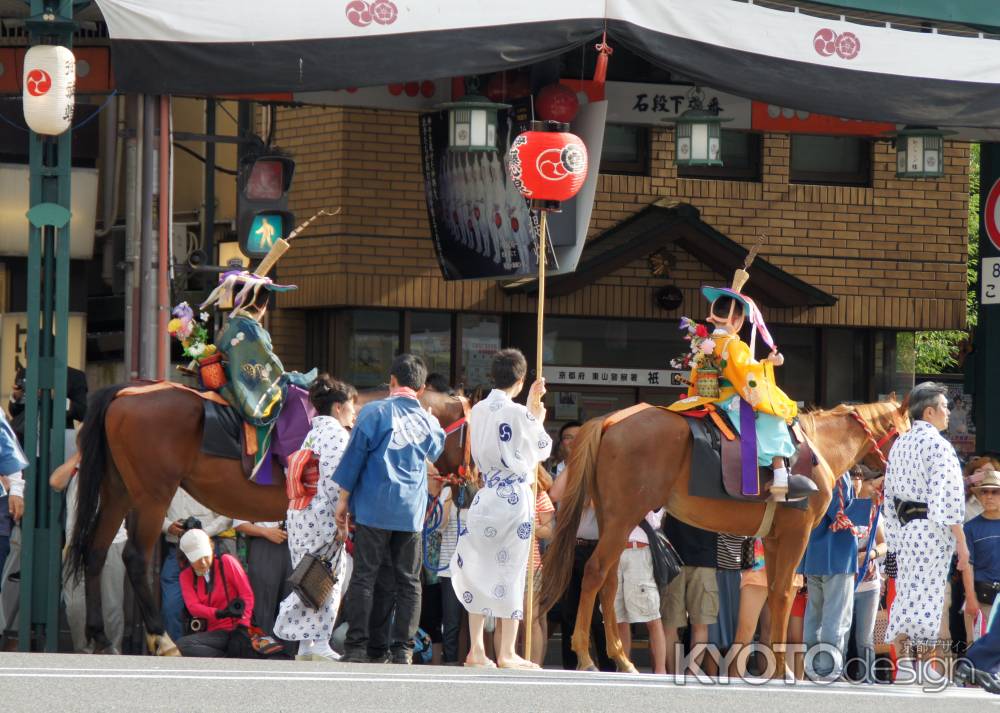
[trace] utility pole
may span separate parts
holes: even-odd
[[[71,146],[72,128],[57,137],[29,134],[30,195],[27,294],[27,368],[25,394],[25,451],[30,463],[25,473],[27,490],[22,524],[21,581],[18,646],[21,651],[31,651],[34,636],[38,636],[47,652],[58,651],[59,605],[61,589],[62,497],[48,486],[48,473],[64,461],[67,389],[68,313],[70,269],[70,224]],[[31,45],[44,44],[71,46],[75,27],[73,17],[74,7],[90,3],[71,0],[30,0],[30,18],[26,21]]]
[[[979,244],[980,257],[977,291],[979,297],[978,322],[975,330],[974,353],[976,448],[978,453],[1000,453],[1000,334],[1000,219],[998,213],[1000,194],[1000,143],[985,143],[981,143],[980,217]]]

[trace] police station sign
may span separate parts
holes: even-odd
[[[618,386],[674,388],[686,388],[686,372],[654,369],[635,369],[600,367],[564,366],[545,366],[542,372],[548,385]]]
[[[619,82],[606,82],[605,97],[608,102],[607,123],[627,124],[660,125],[664,119],[675,119],[690,107],[691,86],[676,84],[654,84]],[[704,94],[707,109],[718,110],[720,116],[733,120],[726,124],[727,129],[751,129],[751,100],[705,87]]]

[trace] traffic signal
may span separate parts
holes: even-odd
[[[288,200],[287,193],[291,185],[295,164],[291,158],[282,154],[253,152],[241,161],[238,174],[237,197],[237,227],[240,249],[248,258],[264,258],[277,240],[287,235],[294,228],[294,215],[287,210]]]

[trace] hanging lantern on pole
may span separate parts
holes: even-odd
[[[28,49],[24,58],[23,81],[23,109],[25,121],[31,130],[41,135],[58,136],[71,127],[74,109],[76,72],[75,57],[70,49],[61,45],[35,45]]]
[[[588,169],[588,158],[586,146],[580,138],[568,132],[569,126],[563,123],[532,121],[530,130],[522,133],[514,141],[508,153],[508,170],[514,185],[521,194],[530,200],[532,208],[547,211],[560,211],[560,203],[575,196],[585,181]]]
[[[586,146],[580,138],[570,133],[568,123],[532,121],[529,130],[515,137],[508,154],[508,172],[513,184],[524,197],[530,200],[531,208],[540,211],[537,252],[538,266],[538,291],[536,329],[536,353],[535,378],[543,377],[545,281],[547,254],[547,212],[560,210],[561,202],[575,196],[582,187],[588,173],[588,158]],[[534,567],[529,567],[527,572],[526,597],[524,620],[530,623],[534,620]],[[532,626],[525,628],[524,657],[530,659],[532,643]],[[533,478],[532,502],[538,497],[538,477]],[[534,550],[535,529],[531,528],[529,552]]]
[[[449,150],[465,152],[487,152],[496,150],[496,134],[498,110],[509,108],[509,105],[490,101],[489,99],[478,94],[478,81],[474,79],[469,81],[469,93],[457,101],[444,104],[438,108],[448,110],[449,142]]]
[[[732,119],[720,117],[717,110],[704,108],[702,89],[696,86],[689,98],[689,109],[675,119],[664,120],[675,125],[675,165],[680,166],[722,166],[721,124]]]
[[[944,173],[943,160],[943,137],[956,132],[943,131],[933,127],[912,127],[908,126],[901,130],[889,133],[894,139],[897,157],[897,166],[896,177],[901,178],[941,177]]]

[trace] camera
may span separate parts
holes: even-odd
[[[183,521],[181,525],[183,531],[186,532],[193,529],[202,529],[202,524],[200,520],[194,516],[190,516]]]
[[[218,611],[216,615],[220,618],[242,618],[246,609],[246,605],[243,599],[239,597],[234,597],[223,609]]]

